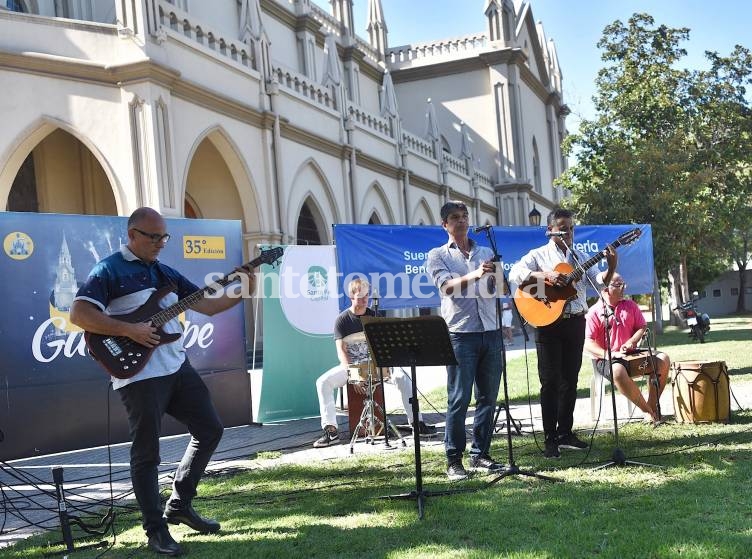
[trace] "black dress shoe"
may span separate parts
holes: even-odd
[[[214,533],[220,531],[220,523],[214,520],[201,517],[190,505],[189,507],[178,509],[167,509],[164,514],[165,519],[171,524],[184,524],[196,531],[203,534],[210,533]]]
[[[156,553],[171,556],[179,556],[183,554],[183,548],[174,540],[169,532],[166,528],[162,528],[152,534],[148,539],[148,548]]]
[[[420,420],[419,425],[419,435],[431,435],[435,434],[437,430],[435,425],[427,424]]]

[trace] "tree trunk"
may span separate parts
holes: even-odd
[[[652,299],[653,317],[656,333],[661,334],[663,333],[663,321],[662,306],[660,285],[656,271],[654,269],[654,275],[653,279],[654,285],[654,290]]]
[[[746,263],[741,262],[737,261],[738,268],[739,286],[739,292],[737,301],[736,312],[740,314],[746,312],[745,290],[746,292],[746,271],[745,267]]]
[[[737,313],[744,313],[746,309],[745,293],[746,289],[746,276],[747,256],[749,253],[749,237],[745,234],[742,247],[741,258],[737,257],[736,262],[739,273],[739,291],[736,310]]]
[[[680,261],[679,267],[680,275],[680,286],[681,290],[682,302],[686,302],[690,300],[688,281],[688,270],[686,258],[686,255],[682,255]]]
[[[670,309],[674,309],[680,305],[683,301],[681,293],[680,280],[680,275],[679,266],[677,265],[671,268],[670,268],[668,273],[670,288],[670,300],[669,305]],[[677,312],[670,312],[670,317],[669,321],[671,325],[681,325],[680,319]]]

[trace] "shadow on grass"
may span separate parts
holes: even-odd
[[[390,464],[385,467],[329,465],[286,467],[264,472],[252,472],[233,477],[235,490],[229,491],[219,483],[215,497],[200,499],[203,513],[214,515],[224,510],[223,531],[217,536],[199,536],[180,528],[173,531],[191,556],[212,558],[343,557],[387,558],[404,556],[439,557],[586,557],[744,557],[748,547],[750,497],[737,489],[745,486],[752,471],[752,452],[748,446],[733,451],[727,448],[744,440],[742,432],[718,448],[718,433],[693,434],[692,429],[678,428],[671,438],[662,441],[660,430],[647,431],[639,427],[625,430],[626,455],[659,462],[664,469],[616,468],[592,472],[584,468],[561,471],[567,482],[555,484],[511,478],[487,488],[479,478],[458,485],[478,487],[478,493],[427,498],[425,519],[418,521],[414,501],[380,501],[379,496],[413,489],[410,464]],[[445,488],[442,475],[433,468],[426,469],[426,490]],[[107,557],[128,557],[139,549],[130,542],[113,550]],[[596,453],[608,453],[610,436],[596,437]]]
[[[406,453],[385,456],[281,466],[204,480],[196,505],[201,514],[221,519],[223,529],[218,535],[197,535],[181,525],[170,530],[191,557],[217,559],[299,557],[303,558],[482,557],[578,558],[582,557],[727,558],[748,556],[751,498],[748,491],[740,491],[752,476],[752,446],[749,428],[729,433],[729,426],[664,425],[656,429],[632,423],[621,430],[621,445],[629,459],[661,464],[664,468],[614,468],[593,472],[588,468],[609,458],[614,438],[609,434],[596,434],[589,464],[576,465],[584,453],[568,452],[550,473],[566,482],[553,484],[513,476],[489,486],[490,476],[475,476],[467,482],[448,484],[444,475],[442,453],[425,452],[425,489],[433,491],[449,487],[477,487],[477,493],[427,498],[425,519],[418,521],[415,501],[380,500],[378,496],[411,491],[414,487],[413,457]],[[122,515],[117,519],[118,544],[105,555],[110,559],[148,557],[137,515]],[[533,467],[552,468],[534,448],[531,436],[515,439],[515,447]],[[2,551],[4,558],[40,556],[19,546]],[[752,423],[752,412],[738,418],[743,425]],[[493,452],[500,455],[504,443],[495,440]],[[76,553],[80,559],[94,557],[97,553]]]

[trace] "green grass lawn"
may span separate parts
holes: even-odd
[[[424,490],[433,491],[461,488],[469,492],[427,497],[424,520],[418,520],[415,500],[386,500],[379,496],[408,492],[415,488],[413,451],[360,455],[302,465],[281,465],[272,459],[256,459],[256,469],[206,478],[200,486],[199,511],[222,521],[220,534],[200,536],[181,526],[170,529],[192,557],[205,558],[480,558],[661,558],[692,559],[752,557],[752,411],[733,412],[731,424],[690,425],[669,422],[656,428],[633,422],[620,429],[620,446],[628,457],[662,467],[618,467],[592,471],[593,467],[608,461],[615,442],[611,433],[593,435],[591,453],[565,451],[560,461],[544,461],[533,436],[513,436],[515,462],[522,468],[554,477],[562,482],[554,483],[523,476],[502,478],[477,475],[465,482],[447,483],[442,450],[423,448]],[[657,345],[675,360],[724,360],[730,368],[732,390],[752,381],[752,321],[749,316],[714,319],[712,336],[702,345],[690,341],[683,332],[668,328]],[[124,512],[116,521],[117,542],[103,557],[112,558],[150,557],[137,514]],[[62,548],[47,548],[47,541],[59,541],[60,534],[51,532],[0,551],[2,558],[36,557]],[[528,400],[525,361],[517,358],[509,363],[510,389],[517,400]],[[495,438],[492,453],[501,458],[507,456],[506,438]],[[533,399],[537,399],[537,376],[533,352],[529,365]],[[583,368],[582,389],[588,392],[590,364]],[[95,558],[100,551],[79,551],[70,557]],[[428,398],[443,403],[434,392]]]

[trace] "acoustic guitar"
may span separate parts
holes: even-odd
[[[556,322],[561,316],[567,302],[577,296],[575,285],[581,279],[584,272],[605,257],[605,251],[601,251],[583,263],[581,267],[576,270],[570,265],[566,263],[558,263],[553,270],[566,275],[565,285],[559,287],[535,280],[528,281],[520,285],[516,290],[514,296],[515,303],[522,317],[530,324],[537,327],[546,326]],[[615,248],[634,242],[641,236],[641,231],[638,227],[623,234],[610,245]],[[543,289],[539,289],[542,285]]]
[[[160,340],[157,346],[151,348],[142,345],[127,337],[121,336],[109,336],[86,332],[84,336],[89,352],[100,365],[112,376],[119,379],[128,379],[143,369],[154,351],[159,345],[175,342],[182,337],[182,333],[164,333],[162,326],[203,299],[206,295],[215,293],[217,286],[225,287],[238,279],[236,272],[231,272],[211,285],[196,291],[164,309],[159,307],[159,301],[177,288],[172,284],[156,290],[143,305],[131,313],[112,317],[130,323],[151,322],[157,329]],[[250,270],[262,264],[273,264],[282,256],[284,248],[279,247],[267,250],[263,250],[259,256],[240,267]]]

